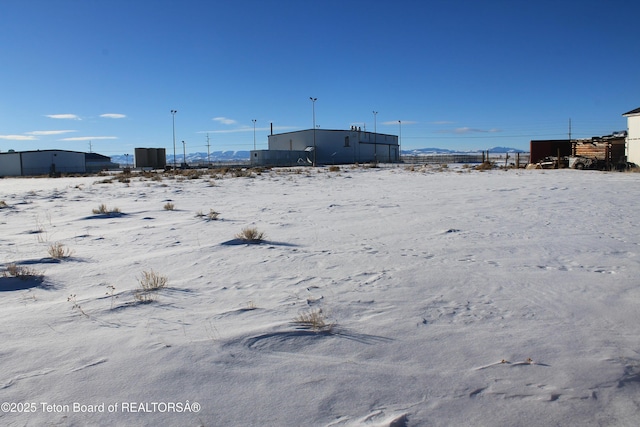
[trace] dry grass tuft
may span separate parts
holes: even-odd
[[[244,227],[241,232],[236,235],[236,238],[240,239],[240,240],[248,242],[255,243],[263,241],[265,237],[264,233],[259,231],[256,227]]]
[[[33,269],[15,264],[16,263],[12,263],[6,266],[6,271],[3,273],[4,277],[15,277],[21,280],[30,280],[43,281],[43,274]]]
[[[482,163],[474,167],[476,168],[473,169],[481,171],[490,170],[494,168],[494,164],[492,162],[486,161]]]
[[[208,214],[204,214],[202,211],[198,211],[195,216],[198,218],[204,218],[208,221],[212,221],[217,220],[220,214],[220,213],[212,209],[210,209]]]
[[[134,293],[134,298],[140,302],[151,302],[156,300],[157,294],[158,291],[167,287],[168,283],[168,278],[155,272],[153,269],[149,271],[143,271],[142,277],[138,278],[139,288]]]
[[[105,204],[101,204],[98,208],[92,210],[93,214],[100,215],[98,214],[107,215],[117,214],[121,213],[120,209],[118,208],[114,208],[110,210],[109,210]]]
[[[174,204],[170,202],[167,202],[164,206],[164,210],[166,210],[173,211],[175,208]]]
[[[69,258],[75,253],[70,249],[64,246],[62,243],[57,242],[49,246],[48,251],[49,255],[54,259],[59,260]]]
[[[336,324],[328,322],[326,317],[322,310],[323,309],[318,308],[301,314],[294,319],[294,324],[306,329],[310,329],[316,332],[331,332]]]
[[[4,209],[9,207],[7,203],[3,200],[0,200],[0,209]]]

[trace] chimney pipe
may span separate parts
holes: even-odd
[[[273,135],[273,124],[271,121],[270,125],[271,129],[271,135]]]

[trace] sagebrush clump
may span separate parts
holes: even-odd
[[[61,243],[57,242],[49,246],[48,251],[49,255],[54,259],[59,260],[69,258],[73,255],[73,251]]]
[[[33,269],[15,264],[16,263],[12,263],[6,266],[6,270],[3,274],[4,277],[13,277],[17,278],[21,280],[30,280],[43,281],[43,274]]]
[[[265,234],[257,229],[256,227],[244,227],[241,232],[236,235],[236,238],[243,241],[251,243],[258,243],[264,240]]]
[[[98,206],[98,208],[93,209],[92,212],[97,215],[110,215],[117,214],[121,213],[120,209],[116,207],[110,210],[109,210],[105,204],[102,204]]]
[[[306,329],[310,329],[316,332],[331,332],[335,325],[334,323],[328,322],[326,316],[320,307],[317,309],[302,313],[294,319],[294,324]]]
[[[168,278],[155,272],[155,270],[143,271],[141,277],[137,279],[140,287],[134,292],[134,297],[137,301],[144,302],[148,302],[155,301],[158,291],[167,287],[168,285]]]

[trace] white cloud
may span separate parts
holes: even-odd
[[[221,124],[230,125],[237,123],[236,120],[231,119],[224,117],[216,117],[211,120],[221,123]]]
[[[104,118],[108,118],[117,119],[126,118],[126,115],[122,114],[114,113],[107,113],[105,114],[101,114],[100,117]]]
[[[76,120],[80,120],[82,119],[78,116],[74,114],[55,114],[51,115],[45,115],[45,117],[56,119],[65,119]]]
[[[60,139],[59,141],[82,141],[101,140],[107,140],[118,139],[118,137],[112,136],[88,136],[84,137],[73,137]]]
[[[254,128],[252,127],[246,126],[240,128],[221,130],[198,131],[197,133],[202,134],[208,133],[215,134],[225,134],[234,133],[249,132],[253,132]],[[294,129],[293,127],[278,126],[274,126],[273,129],[274,131],[278,130],[278,131]],[[256,132],[270,131],[272,127],[256,127]]]
[[[53,135],[57,135],[61,134],[68,133],[76,132],[76,130],[49,130],[45,131],[35,131],[27,132],[24,134],[31,135],[40,136]]]
[[[461,127],[451,130],[452,129],[446,130],[441,130],[437,132],[440,133],[451,133],[458,134],[479,133],[488,133],[503,132],[499,129],[494,128],[486,130],[487,129],[482,129],[466,127]]]
[[[0,139],[8,140],[21,141],[29,141],[36,140],[38,139],[34,136],[30,135],[0,135]]]

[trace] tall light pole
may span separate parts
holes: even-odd
[[[315,168],[316,164],[316,135],[315,114],[315,102],[318,98],[309,97],[312,102],[313,122],[313,165]]]
[[[401,161],[401,131],[402,129],[401,124],[401,120],[398,120],[399,126],[399,147],[398,160]]]
[[[187,164],[186,157],[186,145],[185,141],[182,141],[183,147],[183,165],[186,169]]]
[[[377,111],[373,111],[374,117],[374,159],[377,164],[377,116],[378,112]]]
[[[252,119],[253,125],[254,135],[254,152],[256,149],[256,119]]]
[[[177,110],[171,110],[173,127],[173,155],[174,171],[176,168],[176,152],[175,133],[175,115],[177,112]]]

